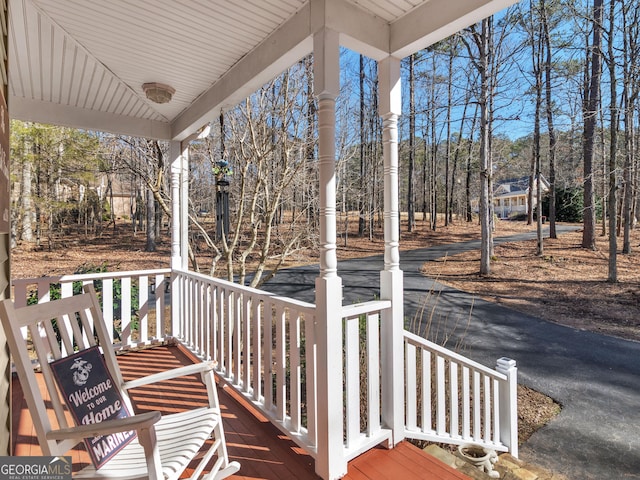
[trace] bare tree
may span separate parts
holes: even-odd
[[[552,86],[553,79],[552,74],[553,56],[552,51],[548,9],[546,0],[540,0],[540,12],[545,53],[544,68],[544,75],[547,127],[549,139],[549,237],[553,239],[557,238],[556,223],[556,156],[557,138],[555,130],[554,120]]]
[[[276,216],[296,177],[304,169],[307,146],[304,141],[306,125],[295,112],[305,109],[298,102],[306,98],[298,89],[304,84],[304,68],[294,66],[277,79],[259,90],[245,101],[243,105],[227,113],[230,133],[228,152],[230,163],[233,167],[233,208],[229,240],[223,239],[219,248],[226,265],[226,275],[228,279],[256,287],[272,277],[307,231],[300,222],[306,217],[305,209],[298,209],[296,218],[289,218],[288,224],[275,235]],[[292,196],[287,201],[294,201]]]
[[[462,115],[461,115],[459,131],[456,139],[453,160],[452,173],[451,190],[449,196],[449,209],[450,215],[453,215],[455,194],[455,188],[459,161],[463,146],[463,135],[465,123],[467,122],[467,113],[469,106],[469,96],[467,95],[464,102]],[[469,204],[467,215],[471,214]]]
[[[466,168],[465,187],[466,213],[467,211],[466,220],[468,223],[473,221],[471,198],[472,164],[474,139],[478,117],[479,106],[477,103],[472,118],[472,125],[470,130],[468,143]]]
[[[22,161],[20,189],[20,206],[22,226],[20,239],[29,242],[33,240],[32,219],[33,215],[32,204],[32,162],[31,158],[23,158]],[[24,147],[27,152],[31,151],[32,146],[28,143]],[[28,142],[26,138],[23,141]]]
[[[438,150],[439,144],[437,130],[437,115],[439,108],[437,100],[437,90],[436,86],[438,82],[437,75],[437,68],[436,55],[431,54],[431,69],[429,78],[428,101],[428,127],[429,135],[426,134],[427,127],[425,127],[425,163],[429,158],[428,179],[428,202],[430,229],[435,231],[437,227],[438,197],[438,180],[437,182]]]
[[[543,40],[543,24],[540,20],[540,14],[536,10],[539,5],[534,5],[534,0],[530,0],[529,23],[528,31],[531,53],[533,76],[533,88],[535,97],[533,138],[531,168],[528,193],[529,205],[528,223],[532,223],[533,197],[534,187],[536,192],[537,230],[537,255],[541,256],[544,252],[542,229],[541,167],[541,115],[543,96],[543,51],[544,47]]]
[[[365,88],[365,62],[364,55],[359,55],[359,83],[360,103],[359,116],[360,138],[359,152],[360,154],[360,193],[358,196],[359,221],[358,226],[358,236],[363,237],[367,224],[365,218],[366,200],[367,196],[365,192],[367,191],[367,163],[365,154],[366,152],[366,138],[365,121],[366,111]]]
[[[493,32],[493,18],[489,17],[481,22],[479,32],[475,25],[470,28],[471,36],[477,50],[477,58],[470,44],[465,40],[466,45],[473,63],[478,71],[480,78],[480,91],[477,99],[480,111],[480,186],[479,213],[481,233],[481,248],[480,275],[489,275],[491,271],[491,255],[493,248],[493,242],[491,222],[491,203],[490,191],[492,168],[490,139],[491,135],[490,110],[491,76],[490,67],[493,50],[492,38]]]
[[[415,77],[414,72],[415,54],[411,54],[408,59],[409,91],[409,150],[408,154],[409,158],[408,164],[407,193],[408,231],[411,232],[415,227],[415,132],[416,134],[415,125]]]
[[[156,252],[156,232],[155,223],[156,219],[155,210],[155,203],[152,189],[147,189],[146,210],[147,231],[146,240],[146,244],[145,251],[150,252]]]
[[[638,81],[640,46],[638,39],[640,35],[640,6],[635,2],[628,2],[622,5],[623,49],[624,54],[623,73],[624,133],[625,141],[625,152],[623,176],[623,218],[624,232],[622,254],[631,254],[630,231],[633,225],[633,208],[636,191],[633,180],[634,160],[636,151],[635,122],[635,115],[640,87]]]
[[[446,115],[445,166],[445,226],[448,226],[452,221],[453,216],[452,207],[455,181],[453,180],[455,176],[455,171],[450,173],[451,167],[451,129],[453,101],[453,70],[454,60],[457,53],[457,47],[459,38],[456,34],[447,41],[443,42],[443,46],[447,51],[447,92]]]
[[[616,2],[610,2],[609,19],[609,26],[607,34],[608,55],[604,57],[608,67],[610,80],[610,103],[609,107],[610,117],[610,142],[608,172],[609,179],[608,194],[609,244],[608,282],[613,283],[618,282],[617,273],[617,204],[617,167],[616,163],[617,155],[617,141],[618,135],[619,113],[617,102],[618,98],[617,89],[617,73],[616,56],[614,52],[616,9],[615,11]]]
[[[584,224],[582,240],[582,247],[595,250],[596,244],[595,230],[596,222],[594,180],[594,148],[596,137],[596,128],[598,108],[600,101],[600,83],[602,67],[602,54],[601,50],[602,40],[603,6],[603,0],[593,0],[593,15],[592,19],[593,31],[592,43],[588,46],[587,57],[585,64],[585,88],[583,112],[584,125],[583,142],[584,188]]]

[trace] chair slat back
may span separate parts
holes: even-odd
[[[49,362],[66,356],[66,352],[74,352],[81,351],[96,345],[101,346],[106,364],[116,384],[120,389],[129,411],[133,411],[130,400],[125,390],[121,388],[123,380],[112,345],[111,335],[107,331],[102,318],[100,305],[92,285],[86,285],[84,294],[64,298],[26,307],[16,308],[11,300],[0,301],[0,317],[19,378],[31,414],[38,439],[44,455],[63,455],[77,442],[57,442],[46,438],[47,432],[57,428],[64,428],[68,426],[65,402],[56,384]],[[39,365],[45,384],[46,392],[41,391],[34,370],[35,365]],[[56,424],[52,424],[47,413],[47,402],[51,402],[55,415]],[[24,338],[21,327],[26,327],[30,338]],[[33,353],[28,350],[29,340],[33,346]]]

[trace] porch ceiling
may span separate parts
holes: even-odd
[[[391,55],[402,58],[516,2],[511,0],[245,0],[236,3],[225,0],[108,0],[97,2],[82,0],[9,0],[9,108],[13,118],[154,138],[182,140],[218,115],[220,110],[232,106],[268,80],[312,51],[312,35],[325,26],[340,33],[343,45],[376,59]],[[148,81],[168,84],[176,90],[173,99],[164,105],[147,100],[141,86]]]

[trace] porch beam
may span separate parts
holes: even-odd
[[[390,27],[390,36],[389,51],[391,55],[400,58],[406,57],[443,39],[517,2],[517,0],[467,0],[463,1],[449,0],[430,0],[396,21]]]
[[[89,130],[102,131],[144,138],[163,140],[169,140],[171,136],[171,129],[168,122],[156,120],[138,118],[106,112],[102,112],[49,102],[15,96],[10,96],[10,115],[12,119],[64,126]]]
[[[326,28],[339,33],[340,44],[378,61],[388,55],[390,30],[388,22],[361,9],[357,6],[343,0],[312,0],[252,51],[247,54],[208,90],[171,123],[171,138],[182,141],[199,127],[217,117],[221,109],[236,105],[261,86],[314,50],[313,36]]]
[[[340,33],[339,37],[341,45],[375,60],[381,60],[388,56],[390,32],[390,27],[388,22],[381,18],[363,10],[354,4],[343,0],[311,0],[310,23],[312,32],[318,32],[324,27]]]

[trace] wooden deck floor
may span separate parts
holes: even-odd
[[[230,458],[241,462],[240,472],[231,478],[235,480],[319,480],[314,471],[313,459],[276,428],[241,396],[227,388],[221,388],[219,392]],[[399,478],[407,480],[467,480],[466,476],[431,457],[407,442],[403,442],[391,450],[380,448],[373,449],[350,462],[346,480],[395,480]],[[207,404],[206,392],[196,376],[138,389],[132,392],[132,399],[138,412],[157,410],[165,413]],[[125,379],[131,379],[193,362],[189,353],[178,347],[158,347],[118,357]],[[25,456],[41,454],[19,384],[15,378],[12,384],[13,413],[12,440],[14,455]],[[86,453],[80,449],[72,453],[74,467],[79,467],[89,461]]]

